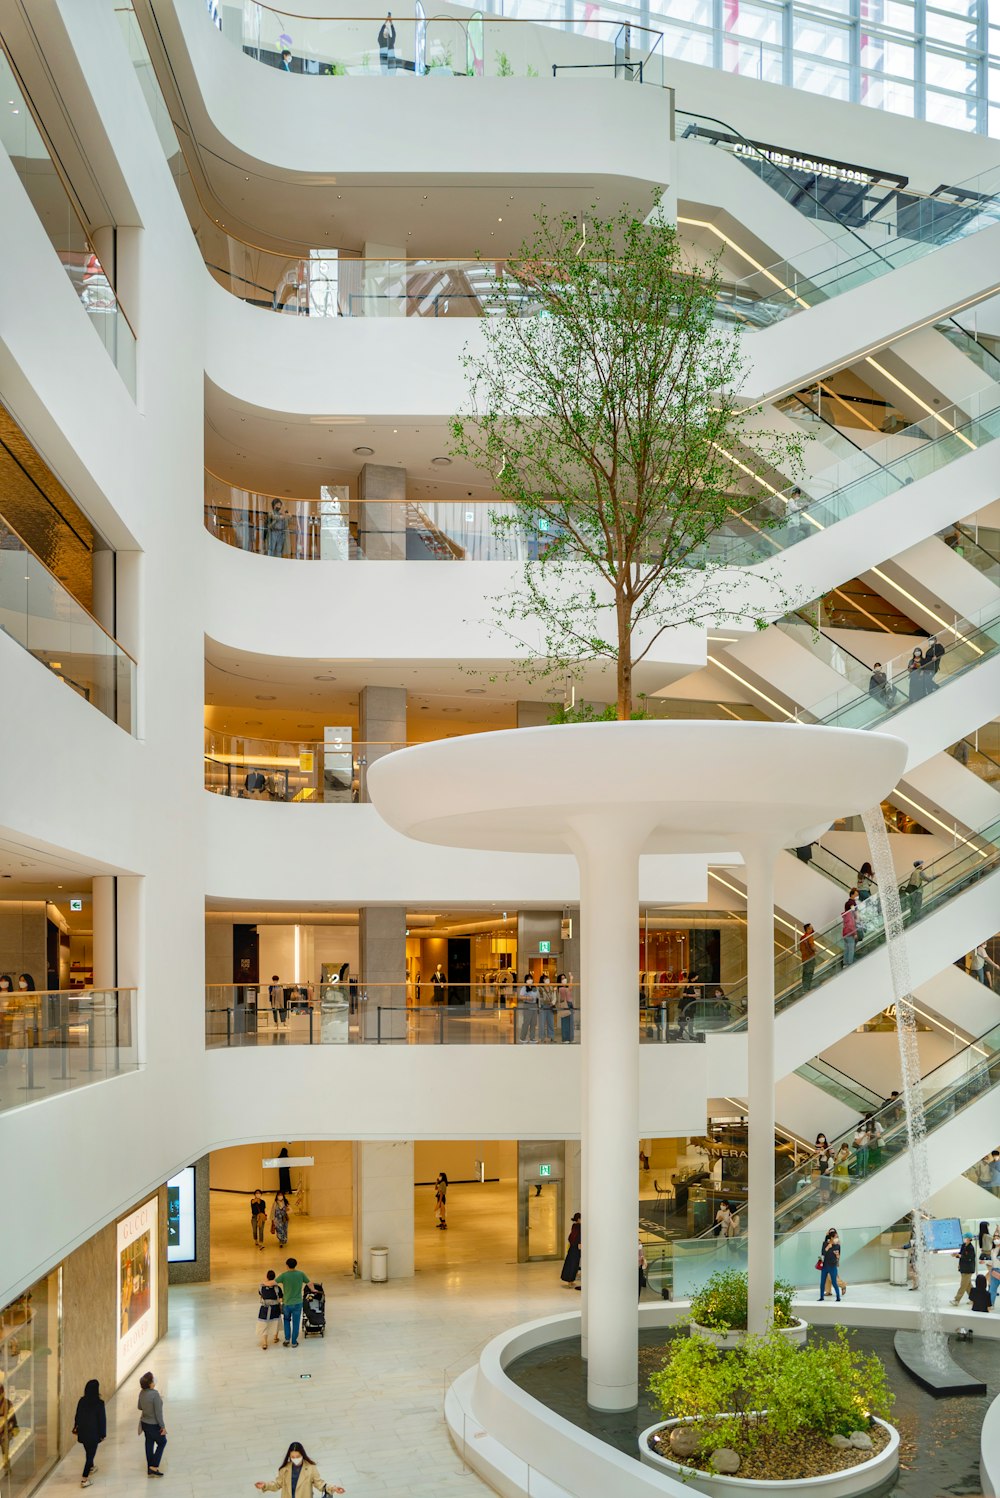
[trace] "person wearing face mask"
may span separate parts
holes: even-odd
[[[326,1494],[343,1494],[346,1490],[341,1486],[326,1483],[300,1442],[293,1441],[289,1446],[275,1480],[270,1482],[258,1481],[254,1485],[258,1491],[278,1492],[285,1498],[309,1498],[314,1491]]]

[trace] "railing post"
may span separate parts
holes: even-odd
[[[68,1000],[65,1000],[65,1007],[61,1008],[59,1025],[61,1042],[61,1062],[60,1079],[69,1079],[70,1074],[68,1068],[69,1027],[68,1006]]]
[[[377,1004],[376,1008],[377,1024],[376,1043],[381,1045],[381,1018],[382,1006]]]
[[[552,75],[554,79],[557,75],[557,65],[552,63]]]
[[[226,1017],[227,1039],[227,1048],[232,1046],[233,1018],[233,1007],[227,1006],[225,1010]]]
[[[310,1046],[314,1043],[314,1028],[313,1009],[310,1003],[308,1010],[308,1026],[309,1038],[308,1042]]]
[[[439,1012],[439,1044],[444,1045],[444,1023],[445,1005],[441,1004]]]

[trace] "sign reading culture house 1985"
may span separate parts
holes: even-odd
[[[117,1383],[121,1383],[156,1340],[158,1332],[157,1296],[158,1232],[158,1200],[155,1196],[117,1223],[116,1235],[117,1313]]]

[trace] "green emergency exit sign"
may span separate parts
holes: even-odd
[[[539,1164],[539,1173],[541,1177],[551,1177],[551,1164]]]
[[[551,954],[551,940],[540,940],[538,945],[539,955],[547,955]]]

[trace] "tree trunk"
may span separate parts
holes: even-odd
[[[620,593],[616,602],[618,640],[617,667],[617,720],[622,721],[629,721],[632,711],[632,672],[630,610],[626,599]]]

